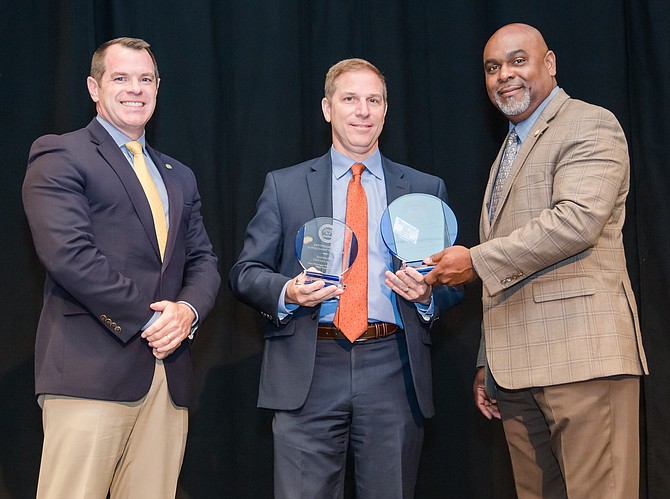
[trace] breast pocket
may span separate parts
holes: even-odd
[[[531,174],[526,177],[526,181],[525,183],[529,186],[535,186],[546,183],[545,182],[546,176],[545,172],[541,171],[540,172],[536,172]]]

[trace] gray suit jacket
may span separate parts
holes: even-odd
[[[44,290],[44,301],[37,332],[35,359],[37,394],[52,394],[104,400],[136,401],[148,392],[154,373],[155,359],[146,341],[140,338],[140,329],[154,314],[148,305],[157,300],[185,301],[194,306],[203,320],[213,306],[220,282],[217,263],[200,214],[200,198],[193,172],[181,163],[147,146],[148,152],[161,173],[168,193],[170,225],[164,258],[161,262],[151,211],[145,194],[129,162],[107,131],[95,118],[87,127],[61,136],[49,135],[39,138],[32,146],[23,189],[24,205],[38,255],[47,272]],[[170,393],[175,404],[187,406],[191,397],[192,366],[189,345],[187,340],[164,361]]]
[[[603,108],[571,99],[562,89],[544,109],[519,151],[506,182],[496,216],[489,222],[488,205],[502,149],[492,167],[480,219],[480,244],[471,250],[473,264],[483,283],[483,335],[479,363],[484,365],[484,352],[492,374],[499,385],[512,389],[560,384],[619,374],[638,375],[647,371],[635,300],[627,272],[621,231],[625,217],[625,201],[629,187],[629,158],[624,134],[614,115]]]
[[[241,254],[230,272],[229,283],[233,292],[240,300],[261,312],[269,320],[265,333],[265,345],[260,384],[258,404],[262,407],[283,410],[292,410],[301,407],[306,399],[311,383],[315,360],[319,307],[309,308],[299,307],[286,323],[281,323],[277,316],[278,301],[284,284],[303,270],[295,256],[295,236],[301,226],[314,217],[332,216],[331,158],[329,153],[321,157],[287,168],[269,173],[257,205],[257,212],[249,224]],[[413,382],[422,414],[427,418],[434,414],[430,357],[430,323],[424,323],[418,316],[415,305],[399,298],[398,305],[405,328]],[[429,193],[446,201],[446,188],[441,179],[382,158],[388,203],[402,195],[414,192]]]

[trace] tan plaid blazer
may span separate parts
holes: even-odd
[[[625,217],[625,201],[629,187],[629,160],[625,136],[615,116],[605,109],[572,99],[561,89],[544,110],[520,148],[509,175],[495,217],[489,221],[489,203],[502,148],[491,169],[480,220],[480,245],[471,249],[473,264],[483,283],[483,323],[479,365],[484,365],[484,353],[494,379],[500,386],[511,389],[553,385],[619,374],[640,374],[648,372],[641,338],[636,304],[627,272],[621,231]]]

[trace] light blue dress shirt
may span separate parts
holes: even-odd
[[[366,167],[361,176],[361,182],[366,193],[368,209],[368,316],[370,322],[384,322],[393,323],[403,326],[397,307],[395,294],[385,283],[385,272],[392,269],[392,258],[382,239],[379,222],[387,205],[385,183],[381,155],[378,149],[362,162]],[[351,166],[356,162],[331,147],[332,173],[332,195],[333,217],[344,222],[346,218],[346,203],[348,186],[352,177]],[[329,301],[322,304],[320,314],[320,323],[332,323],[338,301]]]

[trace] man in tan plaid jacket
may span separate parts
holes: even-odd
[[[556,58],[537,29],[517,23],[500,28],[489,40],[483,54],[487,90],[492,103],[508,118],[515,158],[501,180],[499,170],[506,147],[502,148],[491,169],[480,220],[480,244],[470,249],[459,246],[448,248],[427,260],[437,264],[425,282],[455,285],[481,278],[483,285],[483,313],[482,338],[474,389],[477,406],[487,418],[502,418],[519,498],[631,498],[639,496],[639,377],[647,372],[634,295],[627,272],[621,231],[625,217],[625,202],[629,187],[629,160],[625,135],[612,112],[571,98],[556,83]],[[496,180],[501,188],[494,207],[490,206]]]

